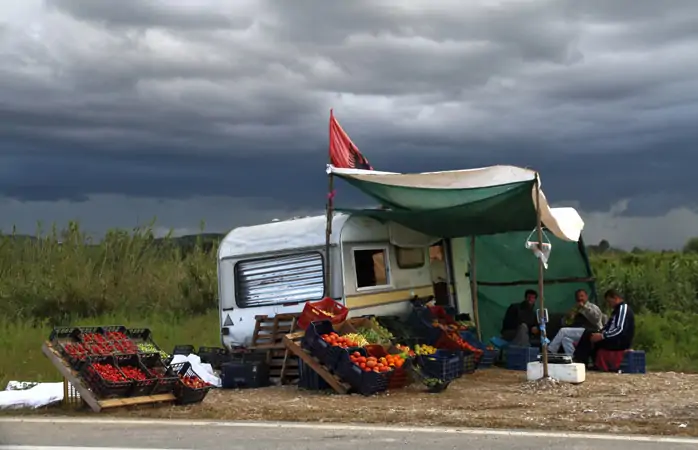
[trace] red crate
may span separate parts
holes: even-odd
[[[334,325],[340,324],[346,320],[348,313],[348,309],[339,303],[328,297],[327,297],[317,302],[307,302],[304,307],[303,311],[297,322],[297,326],[301,329],[305,330],[312,322],[328,320]]]

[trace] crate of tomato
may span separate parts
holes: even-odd
[[[177,374],[179,380],[174,387],[174,394],[176,398],[176,403],[180,405],[190,404],[202,402],[206,396],[208,392],[213,386],[205,381],[200,377],[196,373],[192,368],[190,362],[184,362],[171,365],[172,370]]]
[[[83,380],[96,396],[100,398],[113,398],[126,397],[132,389],[133,381],[124,374],[118,366],[114,356],[98,356],[92,358],[85,364],[80,373]]]
[[[387,349],[380,345],[370,345],[365,347],[368,356],[377,358],[377,363],[386,365],[391,369],[388,384],[388,389],[399,389],[408,385],[411,381],[410,374],[411,360],[407,358],[407,353],[393,346]]]
[[[155,395],[173,392],[174,387],[178,380],[178,375],[172,368],[166,365],[158,354],[152,353],[150,354],[145,354],[140,356],[140,360],[142,364],[146,368],[150,375],[157,380],[155,385],[152,390],[150,395]]]
[[[353,341],[348,337],[340,335],[334,328],[329,320],[313,322],[307,328],[301,345],[306,349],[324,365],[331,371],[335,371],[340,357],[346,348],[357,347],[357,343]]]
[[[390,367],[386,360],[381,360],[381,358],[370,356],[365,348],[351,348],[344,351],[337,365],[337,373],[341,379],[347,383],[358,393],[365,396],[369,396],[388,389],[390,378],[394,369]]]

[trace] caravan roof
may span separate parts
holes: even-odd
[[[274,222],[258,225],[235,228],[226,235],[220,245],[218,255],[219,259],[229,258],[239,256],[264,253],[294,249],[319,247],[325,245],[326,221],[326,215],[315,216]],[[338,244],[341,230],[349,216],[345,214],[335,213],[333,217],[331,242],[332,246]]]

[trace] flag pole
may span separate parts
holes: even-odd
[[[334,186],[334,179],[332,171],[328,169],[328,190],[326,208],[326,230],[325,253],[325,297],[332,297],[331,282],[331,263],[330,246],[332,230],[333,212]],[[332,134],[331,132],[332,126],[333,110],[330,108],[329,134],[327,138],[331,139]],[[331,151],[331,140],[328,145],[328,160],[330,165],[332,164]]]
[[[540,301],[540,313],[539,324],[541,324],[540,334],[542,346],[543,378],[549,378],[548,363],[548,347],[546,343],[547,334],[546,329],[545,305],[544,284],[544,275],[545,269],[542,257],[537,259],[539,260],[538,288]],[[541,253],[543,252],[543,236],[542,223],[541,200],[540,178],[538,173],[536,173],[536,200],[538,248]]]

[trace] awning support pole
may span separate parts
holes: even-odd
[[[334,178],[331,170],[328,174],[328,189],[326,209],[326,231],[325,254],[325,297],[332,297],[331,282],[332,277],[331,268],[331,260],[330,247],[332,231],[333,211],[334,189]]]
[[[541,205],[541,199],[540,178],[538,173],[536,173],[536,180],[535,184],[536,188],[537,231],[539,252],[543,252],[543,237]],[[539,324],[546,325],[544,321],[548,319],[545,314],[544,276],[545,267],[542,258],[538,258],[539,269],[538,284],[538,290],[540,302],[540,311]],[[546,331],[547,327],[543,325],[540,335],[542,343],[543,378],[549,378],[548,363],[548,347],[545,342],[547,337]]]
[[[482,335],[479,314],[478,295],[476,269],[476,253],[475,249],[476,237],[471,235],[470,242],[470,250],[469,273],[471,292],[471,297],[473,305],[473,310],[478,340],[482,341]]]

